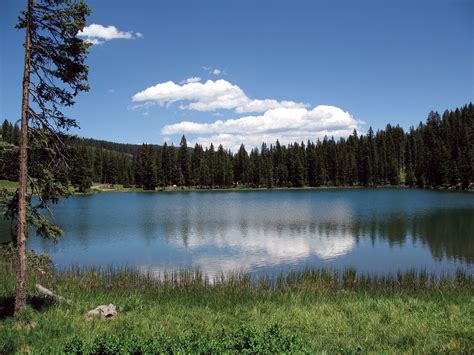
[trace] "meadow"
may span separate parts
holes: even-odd
[[[359,274],[353,268],[338,272],[325,269],[315,269],[255,280],[244,274],[223,275],[219,278],[211,280],[196,270],[185,270],[168,274],[156,275],[126,268],[72,268],[61,273],[44,265],[49,258],[30,254],[28,288],[30,292],[29,304],[16,321],[12,317],[14,286],[14,270],[12,260],[6,251],[0,258],[0,353],[22,352],[45,353],[69,351],[87,353],[142,352],[220,352],[224,351],[243,352],[330,352],[351,353],[358,352],[462,352],[469,353],[474,350],[474,322],[473,277],[460,270],[454,275],[436,275],[416,270],[387,276],[371,276]],[[85,320],[83,314],[99,305],[111,303],[117,306],[118,315],[110,319]],[[46,299],[34,290],[35,282],[47,287],[58,294],[72,300],[72,305]]]

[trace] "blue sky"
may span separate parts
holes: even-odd
[[[90,26],[87,39],[101,43],[91,46],[89,57],[91,91],[79,95],[75,106],[67,112],[80,122],[80,136],[129,143],[162,143],[165,139],[178,145],[181,134],[185,133],[189,141],[223,143],[232,149],[242,142],[250,146],[280,138],[285,143],[294,140],[315,139],[325,134],[344,135],[356,128],[363,133],[368,127],[383,128],[387,123],[400,124],[404,129],[425,119],[429,111],[455,108],[473,100],[474,64],[473,20],[474,6],[470,0],[395,1],[125,1],[88,1],[93,13],[87,21]],[[5,0],[0,3],[1,93],[0,119],[18,120],[20,114],[23,32],[13,29],[18,12],[26,1]]]

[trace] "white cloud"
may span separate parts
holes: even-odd
[[[201,123],[186,121],[164,126],[161,131],[163,135],[186,134],[198,135],[197,139],[191,140],[191,143],[198,142],[207,146],[212,143],[216,146],[220,144],[235,151],[242,143],[249,148],[258,147],[262,142],[273,143],[278,139],[283,144],[311,140],[328,136],[349,136],[354,129],[358,129],[361,123],[346,112],[337,107],[324,105],[320,105],[310,110],[305,108],[286,108],[282,107],[269,110],[261,115],[255,116],[251,115],[235,119],[219,120],[209,123]]]
[[[216,68],[211,72],[215,75],[220,75],[221,74],[221,70]]]
[[[105,43],[103,42],[115,39],[126,39],[141,38],[144,36],[138,32],[133,35],[133,31],[126,32],[124,31],[120,31],[114,26],[105,26],[98,24],[92,24],[87,26],[81,31],[78,32],[78,36],[83,38],[87,41],[95,45]]]
[[[194,83],[202,81],[200,77],[190,77],[185,80],[181,81],[180,84],[189,83]]]
[[[287,100],[279,101],[272,99],[268,99],[262,100],[258,99],[250,100],[250,101],[244,105],[237,107],[235,111],[238,113],[259,112],[264,112],[266,111],[283,107],[284,108],[302,108],[307,107],[307,105]]]
[[[134,107],[147,109],[151,106],[157,104],[167,107],[175,103],[179,103],[179,108],[204,112],[213,112],[211,117],[217,114],[221,116],[224,110],[231,110],[238,114],[248,114],[237,118],[223,119],[212,118],[212,122],[206,123],[191,121],[184,121],[164,126],[161,131],[162,135],[169,138],[169,136],[187,134],[190,144],[198,143],[208,146],[212,143],[216,146],[220,144],[235,151],[243,144],[249,149],[260,146],[263,142],[271,144],[278,140],[283,144],[317,139],[327,136],[342,137],[350,135],[354,129],[360,130],[360,126],[364,122],[355,119],[350,114],[335,106],[321,105],[311,108],[304,103],[287,100],[265,99],[252,99],[238,86],[222,79],[201,82],[200,78],[192,77],[178,84],[171,81],[160,83],[135,94],[132,98],[136,103]]]
[[[303,104],[291,101],[278,101],[273,99],[261,100],[253,100],[249,98],[241,88],[223,79],[215,80],[209,80],[204,83],[199,82],[193,79],[192,81],[187,81],[181,85],[170,81],[164,83],[160,83],[135,94],[131,99],[136,102],[147,101],[152,101],[157,102],[161,105],[182,101],[187,102],[179,106],[182,109],[190,109],[200,111],[214,111],[220,109],[232,109],[239,113],[250,112],[264,112],[268,110],[282,107],[287,108],[302,108],[307,106]]]

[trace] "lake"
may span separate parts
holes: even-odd
[[[183,268],[197,268],[212,277],[224,272],[245,271],[255,275],[268,275],[311,267],[327,267],[337,269],[354,266],[359,271],[377,274],[419,268],[438,273],[450,273],[461,267],[473,274],[474,267],[474,193],[462,192],[380,188],[376,189],[349,189],[226,191],[150,193],[108,193],[70,198],[53,207],[54,221],[64,229],[66,235],[57,243],[32,236],[28,239],[27,249],[49,253],[60,269],[73,265],[86,266],[114,266],[125,265],[158,273]]]

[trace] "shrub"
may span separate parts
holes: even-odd
[[[135,335],[129,337],[106,334],[95,337],[91,344],[86,344],[79,337],[74,337],[64,346],[64,351],[70,353],[101,354],[127,353],[131,354],[152,353],[173,353],[177,352],[210,353],[224,352],[259,353],[304,352],[303,342],[296,336],[285,333],[279,324],[272,324],[262,332],[250,327],[241,326],[236,330],[228,333],[224,331],[219,336],[214,336],[193,331],[187,335],[172,338],[159,333],[150,339],[143,339]]]

